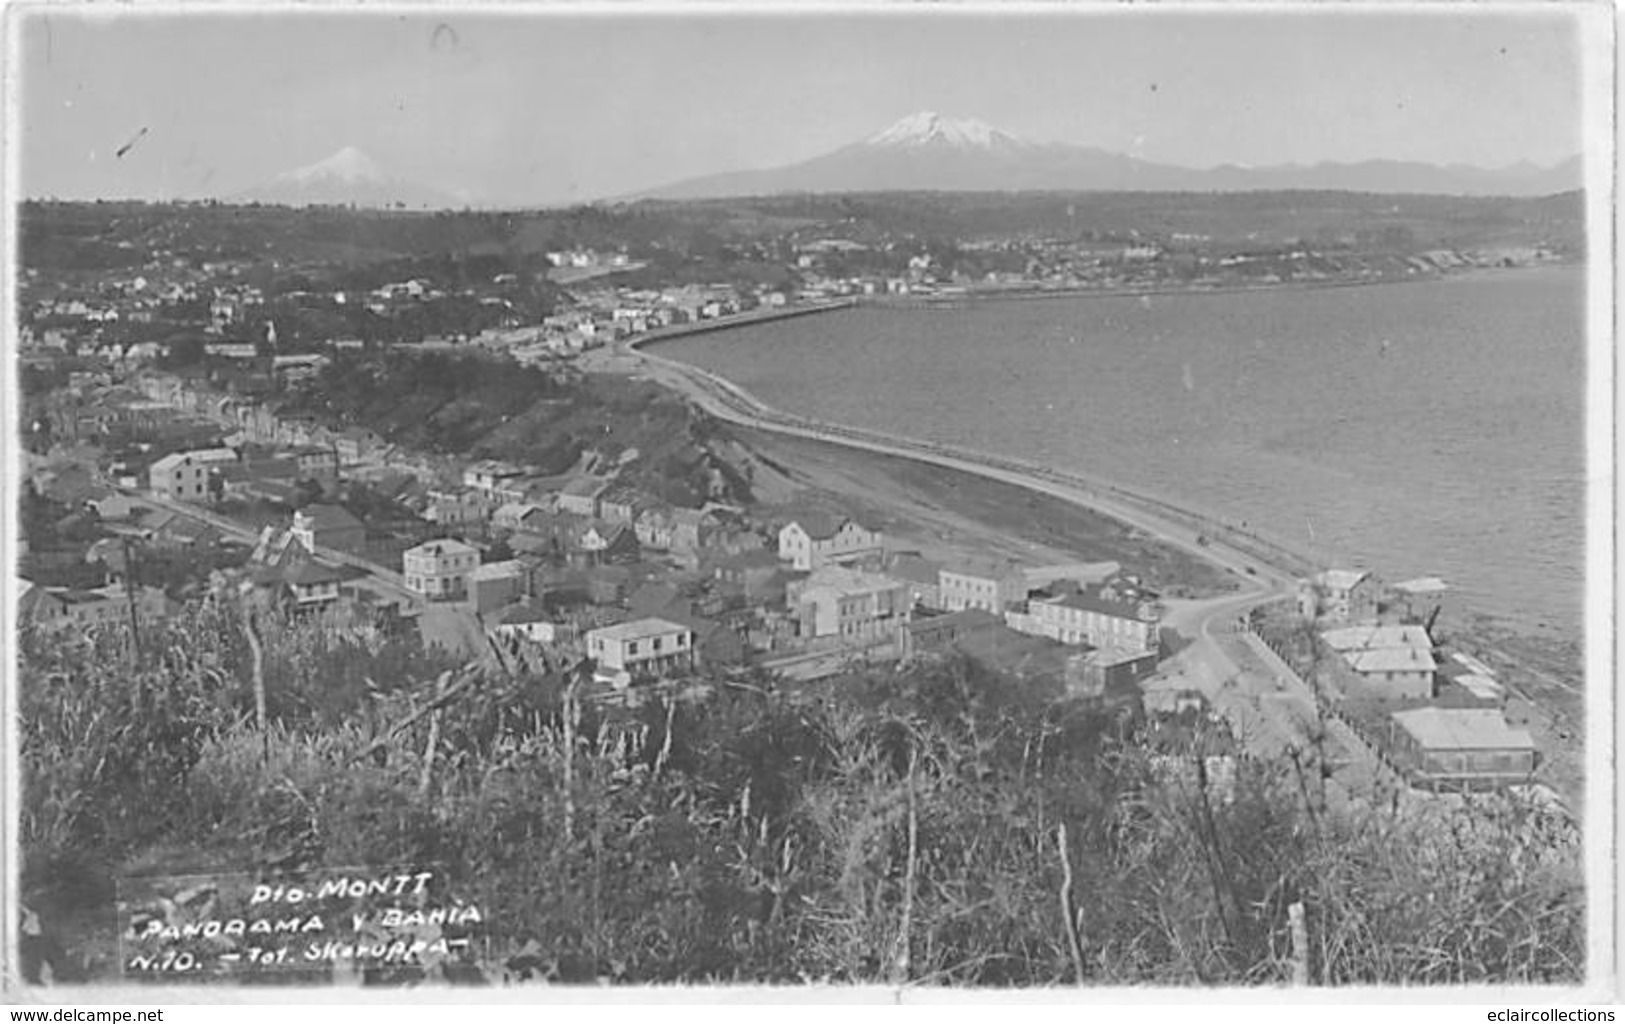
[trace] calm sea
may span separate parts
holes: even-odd
[[[850,310],[664,343],[659,352],[721,373],[776,407],[814,417],[1001,453],[1045,460],[1248,527],[1329,563],[1373,568],[1390,580],[1435,573],[1451,581],[1466,606],[1518,624],[1577,638],[1584,595],[1584,274],[1576,268],[1549,268],[1372,287],[981,303],[957,310]]]

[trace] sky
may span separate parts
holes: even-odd
[[[1582,30],[1576,5],[1363,8],[1359,10],[1072,4],[1012,12],[965,6],[787,9],[557,8],[471,12],[449,6],[379,9],[241,8],[232,13],[10,6],[8,32],[21,52],[10,73],[23,195],[68,198],[221,198],[354,145],[392,173],[484,205],[561,203],[619,196],[703,174],[792,164],[865,137],[918,110],[978,119],[1030,141],[1078,143],[1182,166],[1394,159],[1498,167],[1523,160],[1548,166],[1582,150]]]

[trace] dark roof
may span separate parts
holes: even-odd
[[[822,540],[832,538],[848,520],[844,517],[833,515],[820,511],[808,511],[796,516],[791,522],[797,525],[813,539]]]
[[[312,504],[298,511],[311,519],[315,528],[323,530],[336,529],[347,529],[362,526],[362,522],[347,510],[340,506],[325,504]]]
[[[902,556],[894,560],[887,573],[895,578],[912,582],[936,585],[939,581],[939,572],[943,566],[939,563],[916,556]]]
[[[1075,608],[1142,622],[1138,603],[1133,602],[1106,600],[1096,590],[1082,590],[1068,595],[1053,603],[1063,607]]]
[[[306,562],[289,567],[282,572],[282,578],[290,584],[307,586],[323,583],[340,581],[345,578],[338,570],[313,562]]]

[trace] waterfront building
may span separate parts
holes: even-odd
[[[1463,789],[1496,788],[1528,782],[1538,763],[1535,743],[1527,731],[1510,727],[1501,711],[1490,709],[1423,707],[1394,712],[1390,717],[1390,738],[1393,757],[1404,769],[1413,784],[1430,788]]]
[[[1344,627],[1323,632],[1320,637],[1327,647],[1339,654],[1368,693],[1387,699],[1427,699],[1433,695],[1436,664],[1432,654],[1433,643],[1422,625],[1378,625]]]
[[[779,533],[779,558],[790,562],[797,570],[810,571],[833,565],[851,565],[871,561],[878,563],[883,555],[883,538],[879,532],[869,530],[853,520],[814,513],[804,515],[784,526]]]
[[[1151,594],[1127,578],[1117,578],[1096,586],[1068,588],[1060,594],[1028,600],[1026,612],[1006,612],[1006,622],[1017,631],[1047,637],[1066,644],[1140,652],[1155,652],[1159,650],[1160,615]]]
[[[1437,577],[1422,577],[1396,583],[1392,587],[1404,615],[1408,618],[1420,621],[1426,621],[1438,612],[1444,601],[1450,586]]]
[[[1378,598],[1381,590],[1380,580],[1366,570],[1329,569],[1300,584],[1300,611],[1305,618],[1318,619],[1324,618],[1349,623],[1374,621],[1377,615]]]

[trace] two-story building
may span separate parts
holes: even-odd
[[[999,615],[1025,601],[1027,596],[1027,582],[1024,570],[1017,565],[981,560],[963,560],[943,565],[939,575],[939,606],[948,611],[979,609]]]
[[[291,566],[281,571],[281,577],[286,586],[293,607],[297,610],[317,610],[337,604],[340,596],[340,584],[344,577],[336,568],[311,561]]]
[[[152,464],[148,469],[149,491],[155,495],[180,501],[201,502],[207,499],[209,487],[209,464],[198,459],[190,453],[178,452],[164,456]]]
[[[1300,584],[1299,601],[1301,614],[1310,619],[1327,619],[1347,623],[1369,622],[1376,620],[1381,583],[1373,574],[1366,570],[1329,569]]]
[[[586,635],[587,654],[596,664],[596,677],[603,681],[623,685],[638,680],[675,676],[692,669],[696,656],[695,633],[690,627],[656,618],[647,618],[589,631]]]
[[[901,630],[911,617],[912,605],[906,585],[888,576],[828,565],[787,586],[787,601],[799,622],[800,634],[806,640],[832,640],[843,645],[865,646],[893,642],[902,643]]]
[[[883,557],[884,550],[882,533],[869,530],[854,520],[814,513],[804,515],[784,526],[779,533],[779,557],[800,571],[810,571],[829,566],[852,566],[867,563],[878,564]]]
[[[1372,624],[1328,630],[1321,634],[1322,642],[1342,657],[1367,694],[1387,699],[1427,699],[1434,695],[1437,665],[1432,653],[1433,644],[1424,626],[1416,624],[1394,625],[1376,625]]]
[[[1109,580],[1102,584],[1090,587],[1067,588],[1059,595],[1031,598],[1025,612],[1006,612],[1006,622],[1017,631],[1048,637],[1062,643],[1128,651],[1159,651],[1160,614],[1149,595],[1128,581]]]
[[[466,596],[469,588],[469,578],[479,564],[479,551],[472,546],[454,539],[436,539],[406,550],[403,554],[403,574],[408,589],[431,600],[457,600]]]

